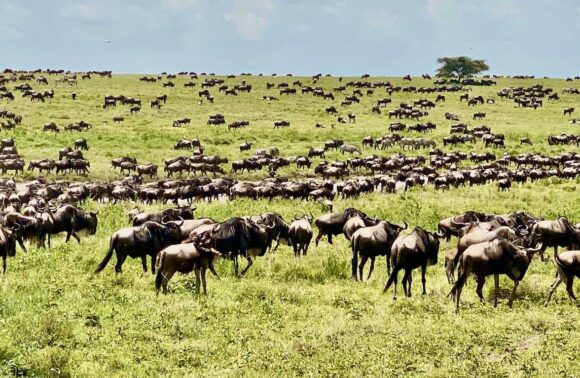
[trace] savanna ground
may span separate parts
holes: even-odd
[[[431,376],[580,376],[578,310],[561,287],[548,307],[542,307],[546,292],[554,277],[554,263],[534,261],[519,290],[512,311],[505,305],[512,282],[502,278],[499,307],[478,303],[473,282],[464,290],[461,316],[456,316],[446,296],[450,289],[443,271],[443,256],[456,242],[442,243],[438,264],[428,270],[427,296],[420,296],[420,279],[416,275],[413,298],[392,300],[392,294],[381,293],[387,278],[383,259],[370,280],[362,283],[350,280],[350,254],[347,242],[341,235],[331,247],[325,241],[298,260],[286,246],[257,260],[244,279],[235,279],[231,261],[222,261],[216,266],[222,280],[208,279],[209,296],[197,298],[192,277],[176,276],[171,282],[172,294],[156,296],[151,273],[143,274],[138,260],[128,260],[122,275],[115,275],[111,264],[98,276],[92,272],[107,250],[110,234],[128,224],[125,212],[135,204],[125,203],[117,205],[88,203],[87,208],[100,210],[98,234],[66,245],[59,236],[50,250],[31,249],[8,260],[8,271],[0,282],[0,370],[4,375],[137,376]],[[121,177],[110,169],[110,158],[127,155],[162,165],[162,159],[182,154],[171,149],[176,139],[199,137],[209,153],[235,159],[252,154],[256,147],[278,146],[283,156],[303,155],[310,146],[320,146],[328,138],[341,138],[358,146],[363,136],[387,134],[387,115],[372,115],[370,109],[378,97],[388,97],[378,88],[373,96],[343,111],[357,113],[357,123],[329,128],[335,117],[325,115],[323,109],[331,103],[300,94],[289,98],[264,89],[266,81],[290,83],[298,78],[244,78],[255,87],[252,93],[228,98],[211,89],[217,103],[197,105],[199,82],[194,90],[183,88],[184,78],[177,78],[175,89],[163,89],[160,82],[146,85],[130,75],[79,82],[78,87],[54,86],[55,98],[42,105],[19,98],[0,107],[24,115],[23,125],[10,132],[25,160],[57,156],[57,150],[81,136],[88,138],[90,149],[85,155],[91,162],[91,179],[112,180]],[[378,217],[434,229],[439,219],[468,210],[503,213],[522,209],[549,219],[563,214],[580,223],[579,182],[550,179],[535,184],[515,185],[508,193],[498,193],[494,185],[440,192],[418,188],[394,195],[375,194],[335,203],[337,209],[353,206]],[[499,79],[497,87],[474,87],[473,93],[493,98],[502,87],[541,84],[555,88],[563,99],[538,110],[515,108],[510,99],[469,109],[453,93],[425,119],[437,123],[437,131],[426,136],[439,141],[448,134],[449,122],[442,117],[446,111],[454,112],[472,126],[485,124],[506,135],[507,153],[540,152],[552,155],[575,148],[547,146],[547,134],[579,132],[561,114],[563,107],[578,106],[579,98],[561,94],[561,89],[579,85],[577,81]],[[198,205],[197,215],[223,220],[231,216],[277,211],[287,219],[300,212],[321,213],[318,203],[281,200],[256,201],[240,200]],[[128,116],[128,106],[104,111],[101,106],[105,94],[140,97],[144,104],[141,114]],[[79,134],[42,134],[42,124],[53,120],[60,126],[83,119],[94,124],[93,130]],[[224,113],[227,122],[249,119],[251,127],[231,133],[224,127],[204,126],[209,113]],[[148,109],[149,99],[168,92],[169,103],[159,111]],[[393,104],[436,95],[393,94]],[[192,125],[179,129],[170,126],[173,118],[192,117]],[[272,130],[273,120],[291,120],[291,129]],[[252,152],[240,154],[237,146],[245,140],[255,142]],[[488,118],[474,124],[470,119],[473,111],[486,111]],[[338,85],[337,79],[323,78],[320,83],[326,90]],[[484,151],[482,144],[454,147],[466,151]],[[535,146],[519,147],[518,139],[527,135]],[[483,293],[491,301],[493,279],[489,279]],[[281,98],[270,104],[259,99],[266,93]],[[126,115],[125,123],[112,125],[113,115]],[[285,168],[279,174],[296,176],[296,168]],[[419,87],[432,82],[415,79],[410,84]],[[76,103],[69,99],[72,90],[80,94]],[[326,129],[314,129],[316,121],[327,125]],[[226,84],[240,83],[240,77],[226,80]],[[374,78],[399,83],[400,78]],[[330,160],[342,158],[338,153],[327,156]],[[396,147],[381,154],[400,152]],[[247,177],[264,177],[264,171]],[[363,156],[375,152],[365,148]],[[35,177],[27,172],[24,180]]]

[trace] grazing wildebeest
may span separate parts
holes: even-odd
[[[439,249],[439,239],[445,235],[439,233],[427,231],[417,226],[410,235],[404,236],[399,236],[394,242],[391,249],[391,262],[393,270],[387,281],[384,291],[385,293],[394,282],[394,289],[393,298],[396,298],[396,290],[398,274],[399,270],[404,270],[405,274],[402,281],[403,289],[406,296],[411,297],[412,275],[412,270],[421,267],[422,286],[423,290],[421,294],[426,295],[426,269],[428,265],[435,265],[437,261]]]
[[[218,280],[220,279],[212,263],[223,255],[215,250],[205,246],[203,238],[194,238],[191,243],[172,245],[159,252],[156,266],[157,268],[157,275],[155,281],[155,287],[158,294],[162,287],[165,295],[168,291],[167,286],[169,281],[176,272],[186,274],[195,270],[196,282],[196,291],[199,296],[200,292],[200,287],[203,286],[203,293],[207,296],[206,274],[208,268]]]
[[[80,138],[80,139],[75,140],[74,144],[74,148],[80,150],[88,150],[89,148],[87,142],[88,141],[84,138]]]
[[[185,207],[170,208],[157,212],[143,212],[136,215],[132,220],[133,226],[138,226],[143,224],[149,221],[151,222],[162,223],[163,220],[167,221],[184,220],[189,220],[194,219],[194,213],[196,209],[195,207],[183,206]]]
[[[570,108],[564,109],[563,114],[564,116],[568,114],[570,117],[571,115],[575,110],[575,108],[571,107]]]
[[[350,217],[358,216],[362,218],[367,218],[367,215],[360,211],[354,208],[348,208],[341,212],[325,214],[318,217],[315,222],[319,232],[315,240],[315,245],[318,246],[319,241],[323,236],[327,236],[328,243],[332,245],[332,237],[338,235],[343,232],[344,225]]]
[[[111,237],[109,250],[103,260],[98,266],[94,273],[98,273],[106,267],[114,252],[116,252],[117,260],[115,267],[115,273],[122,273],[122,266],[127,256],[134,258],[141,258],[143,272],[147,272],[147,266],[146,257],[151,256],[151,267],[152,273],[155,273],[155,265],[158,252],[165,246],[180,242],[181,233],[179,229],[184,220],[180,222],[172,221],[162,221],[162,223],[152,222],[146,222],[140,226],[123,228],[114,233]]]
[[[497,307],[497,300],[499,296],[499,274],[505,274],[515,283],[507,305],[511,308],[514,300],[515,293],[520,281],[524,278],[533,256],[540,249],[527,249],[513,244],[507,239],[500,238],[495,240],[472,245],[463,253],[460,259],[459,274],[459,278],[452,288],[450,295],[455,297],[456,305],[456,313],[459,313],[460,296],[464,285],[471,274],[475,274],[477,281],[476,293],[483,303],[484,300],[482,291],[486,276],[494,275],[495,290],[494,301],[494,307]]]
[[[375,258],[378,256],[386,256],[387,270],[390,274],[390,261],[391,247],[401,231],[408,228],[407,222],[404,226],[391,223],[387,221],[380,221],[377,225],[361,228],[354,233],[351,238],[352,256],[351,264],[352,268],[352,277],[356,280],[364,280],[363,274],[365,265],[368,259],[372,261],[367,279],[370,277],[374,269]],[[361,258],[360,264],[358,264],[359,255]]]
[[[580,278],[580,250],[572,250],[559,254],[555,250],[554,257],[557,269],[557,277],[550,287],[545,305],[547,307],[554,292],[561,283],[565,280],[567,293],[571,299],[576,300],[573,288],[574,278],[576,277]]]

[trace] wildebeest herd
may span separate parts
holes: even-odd
[[[422,293],[426,294],[426,270],[428,266],[437,264],[441,239],[458,238],[457,248],[447,252],[445,256],[446,273],[452,286],[450,293],[455,299],[457,313],[462,289],[469,275],[474,274],[477,281],[476,293],[483,302],[482,289],[487,276],[494,275],[496,293],[493,305],[497,305],[500,275],[505,275],[515,282],[508,304],[511,308],[518,283],[523,279],[535,253],[539,252],[543,262],[546,248],[553,247],[558,276],[550,288],[546,306],[559,283],[565,282],[569,296],[574,299],[573,280],[580,274],[580,224],[574,226],[565,216],[552,220],[544,220],[523,212],[501,215],[487,214],[471,211],[442,220],[437,231],[429,231],[419,227],[410,230],[406,222],[402,225],[370,217],[361,211],[351,207],[340,212],[322,214],[315,220],[312,214],[296,215],[289,224],[277,213],[269,212],[253,216],[235,217],[219,222],[209,218],[194,218],[194,209],[187,206],[167,209],[155,213],[143,212],[136,208],[128,214],[133,227],[119,229],[111,238],[109,250],[96,271],[101,272],[115,253],[117,260],[114,270],[119,274],[126,257],[140,258],[145,273],[147,269],[147,257],[151,257],[151,273],[157,272],[155,283],[156,290],[167,292],[168,283],[175,272],[186,273],[195,271],[198,291],[201,283],[206,293],[205,273],[208,268],[219,280],[213,264],[217,258],[226,257],[233,260],[235,274],[242,278],[258,257],[278,249],[279,245],[291,246],[295,257],[306,256],[314,234],[312,222],[319,231],[315,239],[316,247],[324,236],[332,245],[334,236],[342,234],[351,243],[352,257],[352,279],[363,281],[365,264],[370,261],[367,279],[372,275],[377,257],[385,256],[388,275],[385,292],[393,285],[395,298],[399,272],[404,271],[402,286],[406,296],[411,296],[412,271],[421,268]],[[238,261],[241,256],[247,260],[247,265],[240,273]],[[558,247],[564,247],[569,250],[558,255]],[[458,267],[458,279],[454,278]]]
[[[535,253],[543,260],[546,247],[553,247],[558,276],[549,290],[547,302],[560,283],[565,281],[569,297],[574,298],[573,279],[580,274],[580,228],[564,217],[549,221],[523,212],[501,215],[486,214],[470,211],[441,221],[436,231],[374,218],[355,208],[322,214],[317,219],[311,214],[298,214],[289,222],[274,212],[219,221],[194,217],[193,202],[241,198],[266,199],[280,198],[318,201],[332,212],[332,201],[374,192],[389,193],[430,185],[437,190],[494,183],[499,191],[508,191],[514,185],[550,178],[576,181],[580,174],[580,154],[573,150],[551,155],[544,153],[506,153],[511,137],[486,125],[471,126],[466,122],[487,120],[490,113],[479,109],[499,101],[512,101],[514,106],[530,113],[565,96],[578,96],[577,88],[566,88],[559,93],[541,85],[501,88],[493,98],[475,94],[467,86],[497,86],[491,78],[466,81],[434,80],[430,86],[418,87],[411,84],[403,86],[384,81],[370,82],[367,74],[329,90],[317,85],[322,75],[315,75],[310,86],[300,80],[266,84],[266,91],[277,91],[260,97],[268,104],[290,97],[310,96],[326,104],[319,110],[340,124],[362,125],[361,119],[352,110],[354,105],[371,102],[370,115],[387,119],[385,135],[365,135],[357,141],[332,138],[292,156],[275,146],[257,148],[248,156],[256,142],[246,141],[238,146],[242,157],[231,161],[227,157],[204,152],[212,146],[197,138],[177,139],[171,149],[189,153],[154,163],[139,161],[129,154],[111,159],[110,169],[124,177],[116,181],[51,182],[43,178],[21,184],[10,178],[0,182],[0,203],[2,210],[0,242],[5,272],[7,256],[14,256],[18,244],[23,250],[27,241],[50,247],[52,234],[66,233],[66,241],[79,238],[80,231],[96,234],[98,213],[81,210],[87,199],[103,203],[125,201],[176,206],[152,214],[135,208],[129,215],[131,225],[112,234],[106,255],[95,271],[102,271],[116,254],[115,272],[120,273],[127,257],[140,259],[145,272],[149,255],[157,292],[166,291],[173,274],[195,272],[198,290],[206,290],[206,269],[219,278],[213,264],[220,257],[233,259],[235,275],[244,276],[257,258],[284,245],[290,246],[296,257],[307,255],[312,239],[316,247],[324,237],[331,245],[335,236],[343,234],[352,247],[351,278],[363,281],[365,266],[371,264],[366,279],[372,276],[377,256],[385,256],[388,274],[385,291],[393,287],[395,297],[399,272],[403,270],[402,284],[404,294],[411,297],[412,271],[421,268],[422,292],[426,293],[426,267],[437,264],[441,239],[457,238],[457,248],[445,252],[445,270],[458,311],[462,289],[469,275],[477,279],[476,293],[483,301],[482,290],[486,276],[494,275],[497,304],[498,275],[507,275],[514,283],[510,306],[519,282],[523,279]],[[100,126],[83,120],[60,124],[48,118],[41,128],[42,133],[74,132],[84,136],[46,158],[23,161],[13,137],[0,139],[0,171],[17,175],[27,171],[45,174],[88,176],[92,165],[84,155],[89,148],[91,133]],[[49,85],[49,80],[38,72],[19,73],[8,70],[0,78],[0,99],[10,105],[18,91],[33,104],[51,101],[59,90],[34,90],[33,86]],[[210,75],[181,72],[190,79],[184,88],[202,87],[195,97],[199,104],[216,102],[216,96],[246,96],[259,89],[233,75],[223,79]],[[130,114],[112,116],[113,122],[121,124],[150,100],[149,112],[157,111],[172,101],[172,95],[162,94],[149,99],[126,95],[106,95],[97,111],[106,112],[125,106]],[[191,116],[174,118],[166,122],[169,127],[226,127],[234,135],[256,126],[252,121],[213,111],[200,126]],[[442,126],[426,119],[433,110],[443,106],[450,96],[458,96],[468,109],[477,109],[466,119],[446,111],[445,120],[450,122],[448,135],[439,140],[426,137]],[[54,83],[78,86],[77,77],[89,81],[92,76],[111,77],[111,72],[69,73],[50,71],[48,75],[63,75]],[[546,146],[579,147],[580,137],[573,133],[547,135]],[[0,110],[3,131],[21,127],[23,117],[10,110]],[[140,81],[153,84],[161,80],[163,88],[174,88],[177,75],[141,76]],[[274,118],[267,122],[272,133],[282,133],[296,124],[293,119]],[[418,94],[419,99],[393,104],[393,93]],[[485,152],[443,150],[461,145],[481,146]],[[283,170],[293,166],[310,177],[288,177]],[[243,174],[267,171],[267,178],[244,180]],[[558,112],[567,120],[576,112],[573,106]],[[525,137],[519,139],[520,145],[539,145],[538,141]],[[349,158],[330,162],[326,156],[332,153]],[[248,261],[243,269],[238,268],[240,256]],[[72,99],[82,101],[82,92],[72,94]],[[390,97],[373,98],[380,90]],[[395,154],[383,155],[384,150],[398,149]],[[329,126],[316,121],[316,130]],[[557,247],[569,249],[558,255]],[[331,122],[330,129],[340,127]]]

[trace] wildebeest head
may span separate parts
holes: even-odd
[[[73,218],[73,225],[75,231],[86,231],[90,235],[96,234],[98,222],[98,216],[99,211],[92,211],[88,213],[78,209]]]

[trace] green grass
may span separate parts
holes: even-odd
[[[414,296],[410,299],[381,294],[386,280],[385,261],[379,261],[372,280],[361,283],[351,281],[349,245],[341,235],[333,246],[323,242],[302,259],[295,259],[287,246],[258,259],[242,281],[234,277],[231,261],[221,261],[216,268],[223,280],[208,279],[208,297],[196,297],[193,276],[176,276],[170,283],[172,294],[156,296],[151,273],[142,274],[139,260],[127,260],[122,276],[113,274],[113,261],[99,276],[92,273],[107,251],[110,234],[127,224],[125,212],[135,204],[101,205],[90,203],[85,207],[101,209],[97,235],[67,244],[58,236],[51,251],[32,249],[8,260],[8,273],[0,279],[0,374],[38,376],[349,376],[580,376],[578,306],[569,301],[562,286],[548,308],[542,305],[555,273],[553,262],[534,261],[520,287],[512,311],[506,304],[512,282],[502,277],[499,307],[479,304],[471,280],[464,291],[461,316],[456,316],[446,296],[450,289],[443,271],[443,255],[456,241],[442,245],[438,264],[428,270],[427,296],[421,297],[418,275],[414,282]],[[178,155],[170,148],[178,137],[199,137],[210,152],[238,158],[237,144],[247,139],[256,141],[256,147],[278,146],[285,156],[301,154],[310,146],[336,136],[357,144],[364,135],[386,134],[387,118],[370,115],[370,106],[380,95],[351,108],[358,116],[357,124],[319,130],[313,128],[315,121],[332,122],[321,110],[330,104],[299,95],[267,105],[260,100],[266,80],[280,82],[283,78],[248,79],[259,91],[233,99],[216,94],[216,104],[198,106],[180,78],[176,89],[162,89],[160,84],[142,84],[133,75],[79,82],[79,88],[58,87],[55,101],[35,105],[21,99],[0,106],[24,115],[24,125],[13,132],[19,150],[27,160],[55,155],[57,148],[71,143],[79,134],[41,134],[41,124],[53,120],[63,127],[66,122],[84,119],[96,125],[92,131],[81,134],[89,139],[92,177],[104,180],[119,178],[109,170],[110,158],[127,154],[158,163],[164,158]],[[498,193],[494,185],[455,189],[445,193],[419,188],[396,195],[374,194],[336,203],[338,209],[355,206],[374,216],[433,229],[441,218],[468,210],[502,213],[523,209],[550,219],[562,214],[580,222],[579,182],[550,179],[536,184],[516,185],[509,193]],[[511,102],[501,100],[475,109],[489,112],[485,124],[508,135],[508,152],[537,151],[555,154],[572,148],[547,146],[547,134],[574,131],[559,112],[579,99],[563,95],[562,101],[537,110],[514,108]],[[321,213],[318,204],[283,200],[256,201],[242,200],[198,205],[198,214],[223,220],[231,216],[277,211],[287,219],[300,212]],[[170,94],[168,105],[159,112],[145,108],[119,126],[110,124],[113,115],[125,113],[122,109],[104,111],[99,107],[105,94],[126,94],[147,99],[165,92]],[[449,132],[442,116],[445,111],[457,112],[464,119],[474,111],[457,102],[457,94],[447,94],[447,103],[434,111],[431,118],[440,128],[431,136],[438,140]],[[208,113],[223,112],[228,120],[247,119],[253,122],[249,129],[233,133],[204,126]],[[474,94],[491,95],[502,87],[540,83],[562,89],[579,82],[499,80],[498,88],[474,88]],[[185,115],[194,119],[192,126],[174,130],[170,121]],[[289,130],[271,131],[271,121],[286,118],[293,123]],[[519,148],[516,138],[530,135],[536,146]],[[392,102],[408,101],[423,96],[395,94]],[[484,289],[485,298],[492,299],[492,279]],[[73,104],[66,93],[79,92],[79,100]],[[330,89],[337,81],[324,78],[321,84]],[[412,85],[428,85],[418,79]],[[294,169],[283,171],[293,176]]]

